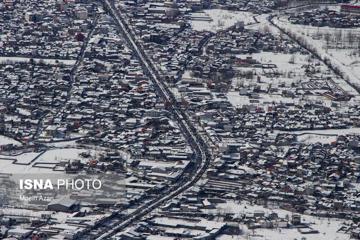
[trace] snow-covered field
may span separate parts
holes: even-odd
[[[360,135],[360,128],[351,128],[347,129],[332,129],[316,130],[292,131],[293,132],[279,131],[277,130],[274,132],[279,133],[289,133],[293,134],[298,135],[297,138],[298,141],[308,143],[308,144],[315,143],[329,144],[335,141],[336,141],[338,135],[352,135],[350,134]]]
[[[246,87],[252,86],[255,81],[258,86],[267,89],[270,87],[279,89],[279,91],[275,93],[259,93],[257,101],[259,106],[265,106],[273,103],[293,103],[298,104],[305,100],[310,101],[321,101],[328,106],[331,106],[331,101],[325,97],[320,95],[305,95],[295,98],[285,97],[281,95],[281,90],[292,90],[296,89],[291,85],[299,86],[302,82],[306,82],[310,80],[308,76],[305,75],[304,66],[309,64],[309,60],[314,63],[318,60],[311,59],[309,55],[302,54],[298,53],[294,54],[277,53],[269,52],[262,52],[249,55],[237,55],[238,58],[244,59],[250,57],[262,64],[274,64],[277,66],[276,71],[281,75],[275,77],[264,75],[262,68],[246,68],[239,66],[236,70],[243,71],[253,71],[256,75],[260,76],[260,82],[254,79],[234,78],[233,81],[233,87],[237,88],[237,85],[241,84]],[[246,96],[240,96],[238,91],[229,91],[227,96],[232,105],[239,106],[249,104],[251,100]],[[319,71],[327,73],[327,68],[324,64],[320,64],[315,68]],[[334,82],[341,81],[334,78]],[[253,100],[252,104],[256,104]]]
[[[317,130],[307,131],[309,130],[299,131],[293,131],[290,133],[295,134],[319,134],[334,135],[332,136],[338,135],[355,134],[360,134],[360,128],[350,128],[346,129],[333,129]],[[280,130],[279,132],[281,132]]]
[[[275,87],[281,83],[287,89],[291,89],[290,84],[308,81],[302,68],[302,66],[308,64],[310,60],[309,55],[272,53],[261,52],[250,56],[261,63],[269,63],[276,64],[281,77],[277,78],[265,77],[260,71],[262,70],[251,68],[241,68],[245,71],[252,70],[260,74],[261,78],[261,83],[256,83],[266,88],[267,86]],[[352,50],[344,49],[335,52],[335,50],[324,50],[324,43],[321,39],[316,40],[311,37],[320,30],[319,28],[307,26],[295,25],[290,24],[285,18],[273,19],[281,27],[303,37],[310,43],[316,47],[321,55],[328,58],[348,76],[350,82],[360,85],[360,64],[359,57],[351,54]],[[281,103],[299,103],[304,100],[309,101],[321,101],[330,107],[331,101],[325,97],[319,92],[318,95],[306,95],[301,98],[294,98],[284,97],[277,93],[272,95],[260,93],[257,99],[252,101],[246,96],[240,96],[238,91],[230,91],[227,96],[230,102],[235,106],[250,104],[250,103],[261,106],[272,102]],[[359,101],[359,95],[356,90],[345,81],[329,71],[325,64],[317,64],[317,70],[328,76],[339,86],[344,90],[355,97],[350,101]],[[260,23],[249,26],[248,28],[265,29],[276,35],[280,34],[279,30],[268,22],[266,13],[256,17]],[[251,80],[238,79],[234,78],[233,83],[234,87],[241,82],[247,86],[251,85]],[[239,58],[245,58],[250,55],[238,55]],[[290,63],[290,58],[294,58],[294,63]],[[320,31],[327,31],[327,29],[323,29]],[[308,137],[307,141],[312,141]],[[354,31],[359,31],[360,35],[360,29]]]
[[[269,52],[263,52],[259,53],[254,53],[250,55],[239,54],[235,56],[243,59],[250,56],[254,59],[262,63],[268,63],[277,64],[280,68],[281,66],[280,70],[285,71],[292,71],[296,73],[303,73],[303,70],[299,69],[302,65],[307,64],[308,64],[308,61],[309,55],[299,54],[301,53],[292,54],[288,54]],[[294,62],[290,64],[290,60],[293,58]]]
[[[240,227],[244,233],[242,236],[238,236],[224,235],[218,238],[218,240],[228,240],[232,239],[251,240],[299,240],[304,238],[307,240],[345,240],[350,239],[350,236],[346,234],[337,232],[344,220],[322,218],[305,215],[301,215],[302,223],[309,223],[311,228],[320,232],[317,234],[310,234],[302,235],[296,228],[288,229],[282,228],[281,230],[277,229],[261,229],[249,230],[245,225],[240,225]],[[229,203],[218,204],[216,211],[220,211],[226,213],[235,213],[235,215],[240,215],[246,213],[252,213],[255,211],[262,211],[268,214],[273,212],[277,213],[280,218],[286,218],[287,215],[291,220],[292,212],[280,209],[270,209],[255,205],[250,205],[249,203],[241,202],[243,203],[235,202],[227,202]]]
[[[24,173],[22,174],[43,173],[49,173],[53,170],[49,169],[43,169],[35,167],[34,168],[34,164],[50,163],[54,164],[50,166],[54,166],[62,161],[80,160],[86,165],[87,161],[93,159],[91,157],[88,159],[80,156],[81,153],[88,153],[92,156],[96,156],[96,154],[100,151],[84,149],[69,148],[63,149],[53,149],[49,150],[42,154],[41,152],[29,152],[14,156],[0,155],[0,158],[5,158],[0,161],[0,173],[4,173],[9,174],[13,173],[17,174]],[[13,164],[16,159],[18,164]],[[38,157],[34,162],[33,160],[37,157]]]
[[[89,151],[88,150],[72,148],[68,148],[64,149],[59,149],[49,150],[42,155],[37,161],[38,162],[54,163],[58,163],[65,160],[74,160],[78,159],[85,163],[87,162],[87,160],[79,156],[79,154],[84,153],[88,153],[93,156],[97,153],[93,150]]]
[[[4,136],[0,135],[0,146],[5,145],[12,144],[16,146],[21,146],[21,143],[11,138]]]
[[[310,144],[316,143],[329,144],[332,142],[336,141],[337,137],[338,136],[329,136],[313,134],[305,134],[297,137],[298,141],[303,142]]]
[[[194,13],[191,15],[195,18],[204,18],[204,20],[200,20],[196,19],[192,20],[191,23],[193,29],[199,31],[208,31],[215,32],[226,29],[234,25],[241,20],[245,25],[255,23],[255,21],[253,18],[254,14],[247,12],[235,12],[227,10],[217,9],[209,9],[199,13]]]
[[[16,156],[8,157],[10,156],[0,155],[0,158],[8,158],[8,160],[4,160],[4,159],[0,160],[0,173],[9,174],[22,174],[27,175],[25,174],[40,173],[46,173],[50,171],[47,169],[32,168],[32,164],[28,165],[23,165],[13,164],[14,160],[17,160],[18,163],[25,164],[29,164],[34,158],[40,154],[41,153],[37,153],[31,152],[33,153],[26,153]]]
[[[278,19],[275,17],[274,22],[282,28],[291,33],[301,37],[308,43],[318,51],[322,58],[329,58],[334,66],[338,67],[342,71],[352,84],[354,84],[360,87],[360,65],[358,61],[360,55],[354,56],[354,49],[328,49],[325,38],[314,37],[323,34],[330,34],[330,42],[334,41],[332,37],[340,32],[338,31],[343,31],[342,35],[346,36],[350,30],[354,35],[360,34],[360,29],[341,30],[334,28],[325,27],[320,29],[315,27],[309,26],[298,25],[292,24],[287,21],[286,17],[282,17]],[[343,80],[342,87],[348,91],[353,88]],[[351,94],[357,95],[356,91],[352,89]]]
[[[253,102],[251,104],[251,99],[248,97],[239,95],[239,92],[235,91],[231,91],[227,93],[227,97],[230,102],[233,106],[240,107],[244,105],[249,105],[247,104],[262,106],[272,105],[273,101],[275,103],[298,103],[300,99],[294,99],[286,97],[279,95],[259,94],[258,104],[257,104]]]

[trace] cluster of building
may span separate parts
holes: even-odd
[[[190,156],[185,140],[172,118],[171,113],[166,110],[165,103],[161,102],[155,91],[154,87],[143,71],[139,62],[116,32],[116,28],[105,14],[95,29],[94,34],[85,52],[85,60],[78,70],[76,76],[77,80],[72,89],[72,96],[67,105],[67,111],[60,113],[60,117],[70,121],[62,121],[61,124],[69,124],[71,127],[75,120],[77,132],[86,133],[90,137],[81,141],[111,148],[124,148],[131,152],[132,156],[146,158],[147,153],[151,159],[178,157],[185,160]],[[171,153],[165,150],[171,147],[180,149]]]
[[[79,53],[83,41],[92,26],[96,12],[95,5],[90,4],[80,3],[75,4],[75,1],[54,1],[3,1],[0,6],[1,10],[0,27],[1,25],[2,33],[0,40],[0,54],[3,56],[22,56],[46,58],[69,59],[76,59]]]
[[[37,61],[31,59],[25,62],[5,63],[1,65],[3,80],[2,86],[1,117],[1,132],[26,144],[34,144],[55,141],[78,139],[79,143],[96,145],[114,149],[125,149],[131,153],[134,158],[143,158],[147,157],[154,160],[165,158],[171,161],[189,160],[192,154],[170,113],[166,109],[164,103],[160,101],[150,81],[143,72],[140,64],[117,31],[116,27],[109,16],[104,14],[99,14],[97,23],[94,27],[88,40],[84,45],[83,60],[72,65],[66,65],[60,61],[55,62]]]
[[[186,168],[190,167],[193,153],[172,115],[156,93],[156,89],[144,72],[140,63],[119,32],[112,18],[104,12],[101,2],[85,1],[79,3],[72,1],[45,1],[38,4],[55,16],[36,19],[36,26],[46,25],[55,26],[46,22],[63,15],[68,26],[62,26],[67,30],[85,24],[86,28],[82,33],[81,41],[61,35],[76,46],[70,45],[71,54],[62,56],[54,54],[66,52],[67,46],[62,39],[57,40],[48,38],[39,39],[39,43],[46,45],[49,49],[40,50],[36,53],[19,50],[15,55],[22,55],[21,60],[9,57],[0,64],[0,74],[4,81],[0,84],[1,99],[0,104],[1,117],[0,122],[1,134],[19,141],[19,145],[1,143],[1,159],[16,164],[18,158],[30,151],[38,151],[40,154],[27,163],[21,163],[30,169],[68,174],[104,173],[124,176],[117,191],[126,189],[126,194],[122,199],[102,193],[94,197],[96,201],[89,205],[80,194],[71,195],[71,199],[55,199],[48,204],[33,202],[23,207],[34,209],[24,213],[20,210],[2,214],[2,237],[45,239],[53,237],[63,239],[77,239],[113,215],[116,210],[126,209],[142,202],[161,188],[178,179]],[[93,149],[101,149],[101,153],[76,158],[70,161],[66,159],[66,152],[70,151],[68,145],[72,148]],[[63,149],[64,155],[60,158],[40,160],[40,155],[52,149],[56,142],[59,149]],[[24,2],[17,2],[12,6],[5,9],[13,14],[26,6]],[[2,207],[11,206],[2,201]],[[118,187],[114,180],[112,188]],[[75,9],[85,10],[74,13]],[[125,152],[127,157],[118,153]],[[32,49],[28,45],[24,49]],[[36,6],[34,1],[30,6]],[[69,21],[74,18],[79,20]],[[61,147],[62,141],[65,147]]]
[[[269,52],[283,52],[294,53],[300,49],[290,41],[286,39],[282,39],[268,32],[263,32],[259,30],[244,30],[243,24],[237,24],[234,28],[227,31],[222,32],[216,35],[216,38],[212,38],[209,42],[206,48],[206,53],[214,55],[239,54],[247,54],[258,53],[262,51]]]
[[[355,5],[347,4],[343,4],[345,5],[341,5],[341,11],[347,14],[360,14],[360,5]]]
[[[198,188],[193,189],[171,201],[160,209],[157,213],[147,217],[142,221],[115,235],[112,239],[143,239],[145,235],[147,239],[157,239],[161,238],[168,239],[174,238],[195,239],[213,239],[232,238],[240,236],[251,239],[262,239],[263,235],[254,231],[264,229],[284,233],[294,231],[305,240],[307,235],[318,236],[320,233],[315,224],[302,218],[301,214],[292,214],[288,212],[267,211],[260,207],[256,207],[253,202],[236,199],[236,194],[230,191],[225,194],[214,194],[214,192],[208,192]],[[223,182],[218,188],[227,188],[227,183]],[[338,230],[343,232],[350,229],[345,227]],[[289,239],[297,239],[290,237],[293,234],[289,234]],[[351,233],[357,233],[354,229]]]
[[[357,189],[360,178],[360,138],[356,133],[360,124],[358,97],[349,93],[351,87],[320,60],[314,57],[295,41],[273,29],[267,20],[255,19],[251,27],[241,22],[220,31],[195,31],[190,23],[197,16],[192,14],[207,8],[218,8],[259,13],[267,13],[280,7],[308,5],[311,1],[254,0],[248,1],[217,1],[195,0],[165,1],[115,1],[115,5],[125,18],[126,28],[135,39],[141,52],[145,53],[154,64],[159,77],[174,95],[173,109],[159,97],[157,89],[131,47],[127,44],[115,21],[99,1],[84,0],[36,1],[16,1],[6,0],[0,5],[2,30],[0,54],[8,58],[0,63],[0,134],[17,140],[18,144],[1,144],[0,160],[25,166],[27,171],[38,170],[80,175],[94,173],[121,176],[121,179],[111,181],[111,191],[126,190],[123,197],[119,198],[107,193],[94,194],[95,202],[84,202],[85,194],[77,193],[68,199],[55,199],[44,205],[30,204],[32,208],[19,210],[2,202],[0,237],[14,237],[20,239],[83,239],[87,236],[95,237],[114,226],[113,219],[127,218],[127,210],[136,208],[155,199],[161,191],[177,181],[188,170],[193,168],[195,156],[171,111],[182,108],[201,135],[205,137],[214,158],[204,175],[197,184],[164,205],[138,223],[116,234],[113,239],[160,239],[164,238],[213,239],[222,235],[241,236],[244,230],[267,229],[295,229],[301,234],[317,234],[316,226],[301,219],[305,215],[346,219],[353,223],[343,227],[343,231],[359,239],[360,233],[357,223],[360,206]],[[358,18],[327,10],[315,10],[289,16],[291,23],[319,26],[358,27]],[[64,150],[65,154],[81,149],[86,149],[72,159],[42,159],[42,155],[55,148]],[[265,212],[259,205],[284,209],[292,212],[291,216],[280,216],[280,211]],[[220,206],[231,207],[234,201],[245,201],[241,212],[235,209],[221,210]],[[35,156],[27,163],[17,163],[17,159],[30,152]],[[10,57],[21,55],[21,60]]]
[[[322,27],[326,26],[330,27],[341,28],[356,28],[360,26],[360,16],[337,11],[336,10],[322,9],[317,9],[315,10],[298,13],[293,14],[289,16],[289,21],[294,24],[311,25],[311,26]]]
[[[221,195],[225,193],[236,192],[236,196],[247,196],[244,198],[254,198],[258,203],[270,206],[275,203],[286,209],[319,216],[355,219],[357,215],[357,194],[354,188],[358,181],[357,143],[357,138],[346,136],[338,137],[335,142],[310,144],[298,141],[297,135],[289,134],[270,134],[266,137],[258,133],[253,137],[249,137],[249,141],[228,143],[225,151],[221,158],[217,160],[215,168],[208,171],[208,182],[204,186],[204,191]]]
[[[17,62],[13,63],[9,62],[5,62],[0,65],[0,73],[2,80],[0,90],[2,95],[1,100],[1,133],[25,142],[30,142],[39,132],[39,128],[42,123],[41,119],[50,111],[55,111],[65,104],[70,87],[71,75],[70,77],[71,67],[62,63],[50,64],[42,62],[28,61],[30,62]],[[64,135],[65,129],[62,130]]]
[[[1,228],[0,237],[3,239],[49,239],[53,238],[58,239],[79,239],[88,228],[93,227],[103,222],[110,214],[104,214],[100,211],[95,210],[91,208],[79,208],[78,202],[67,199],[61,199],[63,200],[49,204],[49,210],[39,211],[35,211],[23,209],[19,209],[15,212],[14,209],[3,209],[1,213]],[[61,209],[72,209],[78,209],[78,211],[71,213],[57,212]]]
[[[232,10],[245,11],[252,12],[258,14],[269,13],[273,10],[283,5],[283,2],[280,0],[252,0],[248,1],[244,0],[242,1],[230,0],[226,0],[224,1],[212,1],[213,7],[219,7],[225,9]]]
[[[276,72],[276,65],[272,64],[262,63],[250,57],[244,57],[244,55],[263,52],[288,53],[292,53],[301,52],[301,49],[292,42],[287,39],[276,37],[272,33],[253,30],[244,30],[243,24],[237,24],[235,27],[218,33],[208,41],[205,50],[206,55],[196,56],[188,63],[187,69],[192,77],[198,78],[198,80],[192,81],[185,76],[178,84],[180,86],[179,90],[184,92],[184,85],[187,84],[190,86],[204,86],[205,83],[213,88],[219,90],[228,89],[231,84],[231,79],[237,76],[241,75],[239,68],[246,67],[254,67],[260,69],[265,68],[270,74]],[[252,71],[250,74],[254,75]]]
[[[198,1],[181,1],[176,4],[170,4],[166,2],[162,3],[156,2],[142,3],[120,6],[126,9],[129,24],[136,35],[144,44],[146,53],[160,66],[160,69],[169,81],[175,81],[179,79],[183,73],[189,61],[193,55],[198,55],[202,53],[202,47],[207,40],[212,34],[208,32],[196,32],[191,29],[189,22],[189,17],[185,15],[191,13],[194,5]],[[159,10],[166,9],[163,11]]]
[[[298,8],[322,4],[333,4],[341,1],[331,0],[252,0],[248,1],[244,0],[240,1],[232,0],[215,1],[217,0],[211,2],[216,6],[219,6],[226,9],[234,10],[247,11],[259,14],[269,13],[277,9],[281,9],[281,10],[294,8]],[[340,2],[347,2],[346,0]]]
[[[358,181],[357,142],[359,137],[345,134],[324,142],[316,133],[310,136],[313,141],[304,141],[304,133],[316,131],[329,131],[329,135],[338,135],[337,131],[347,130],[358,126],[356,104],[344,111],[342,102],[349,102],[352,96],[345,91],[336,76],[330,73],[324,64],[313,58],[295,42],[265,30],[259,31],[249,30],[242,24],[238,24],[228,30],[217,33],[207,38],[199,55],[192,53],[192,57],[186,66],[184,76],[174,83],[174,92],[182,106],[193,116],[192,120],[201,126],[215,152],[220,154],[207,172],[207,178],[195,192],[190,192],[166,206],[163,214],[153,216],[125,232],[119,233],[117,237],[139,237],[144,235],[194,238],[207,235],[208,231],[204,230],[197,235],[198,228],[190,219],[196,217],[201,222],[201,218],[212,219],[201,210],[214,207],[219,200],[237,198],[266,206],[276,206],[295,212],[323,217],[333,217],[354,220],[357,216],[357,192],[354,188]],[[254,212],[256,221],[245,218],[235,219],[236,223],[246,224],[248,228],[286,228],[295,223],[301,225],[300,216],[294,215],[292,219],[274,219],[259,212]],[[282,68],[283,63],[277,63],[276,57],[270,61],[258,59],[266,52],[287,56],[292,55],[288,63],[294,66],[292,70]],[[236,87],[241,100],[235,107],[228,97],[228,91],[233,91],[232,82],[239,76],[247,83]],[[303,234],[315,234],[319,232],[309,225],[298,230]],[[167,48],[176,37],[173,37],[159,43],[161,48]],[[142,43],[146,51],[153,55],[152,46],[143,38]],[[301,56],[307,59],[303,64],[296,63]],[[213,232],[213,237],[221,233],[217,227]],[[159,223],[165,216],[168,220],[168,224]],[[260,57],[245,57],[249,54],[259,54]],[[317,10],[318,13],[331,13],[327,10]],[[136,32],[140,32],[135,24],[131,24]],[[281,101],[269,96],[281,96]],[[328,103],[321,102],[320,98],[325,99]],[[338,18],[330,16],[333,22]],[[224,222],[233,222],[233,218]],[[227,226],[221,230],[227,232]],[[182,222],[184,217],[187,223]],[[311,21],[309,16],[305,19]]]

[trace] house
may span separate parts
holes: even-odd
[[[342,5],[341,6],[341,11],[342,13],[353,14],[360,14],[360,5],[352,5],[348,4],[344,4]]]
[[[47,209],[50,211],[63,212],[74,212],[79,210],[80,204],[76,200],[72,200],[66,197],[62,198],[55,199],[47,205]]]

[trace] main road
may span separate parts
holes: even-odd
[[[125,19],[121,14],[109,0],[102,0],[105,8],[112,16],[118,26],[119,30],[123,35],[129,46],[140,61],[144,71],[153,83],[159,95],[167,105],[168,109],[173,115],[189,144],[192,148],[195,154],[192,167],[184,171],[180,177],[176,182],[171,184],[160,192],[158,196],[150,201],[142,204],[133,212],[129,214],[124,218],[120,219],[116,224],[112,224],[113,228],[109,229],[105,228],[101,236],[99,236],[95,239],[108,239],[114,235],[159,207],[167,201],[172,199],[191,187],[197,182],[199,181],[207,169],[212,158],[209,150],[208,145],[204,139],[199,133],[187,114],[179,106],[173,95],[160,76],[153,63],[148,57],[145,52],[137,41],[136,38],[127,24]]]

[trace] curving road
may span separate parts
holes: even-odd
[[[160,206],[167,201],[172,199],[178,195],[191,187],[198,181],[199,181],[207,169],[212,158],[207,143],[198,132],[188,116],[178,105],[173,95],[161,78],[155,67],[136,40],[136,39],[125,20],[120,13],[109,0],[103,0],[104,7],[113,17],[129,46],[137,56],[145,72],[153,83],[159,95],[168,106],[169,111],[171,111],[178,123],[182,132],[192,148],[195,154],[193,165],[190,169],[186,169],[177,181],[161,191],[157,196],[157,197],[141,205],[133,212],[127,215],[125,219],[120,219],[110,226],[115,226],[110,229],[105,228],[102,234],[95,239],[108,239],[114,235]]]

